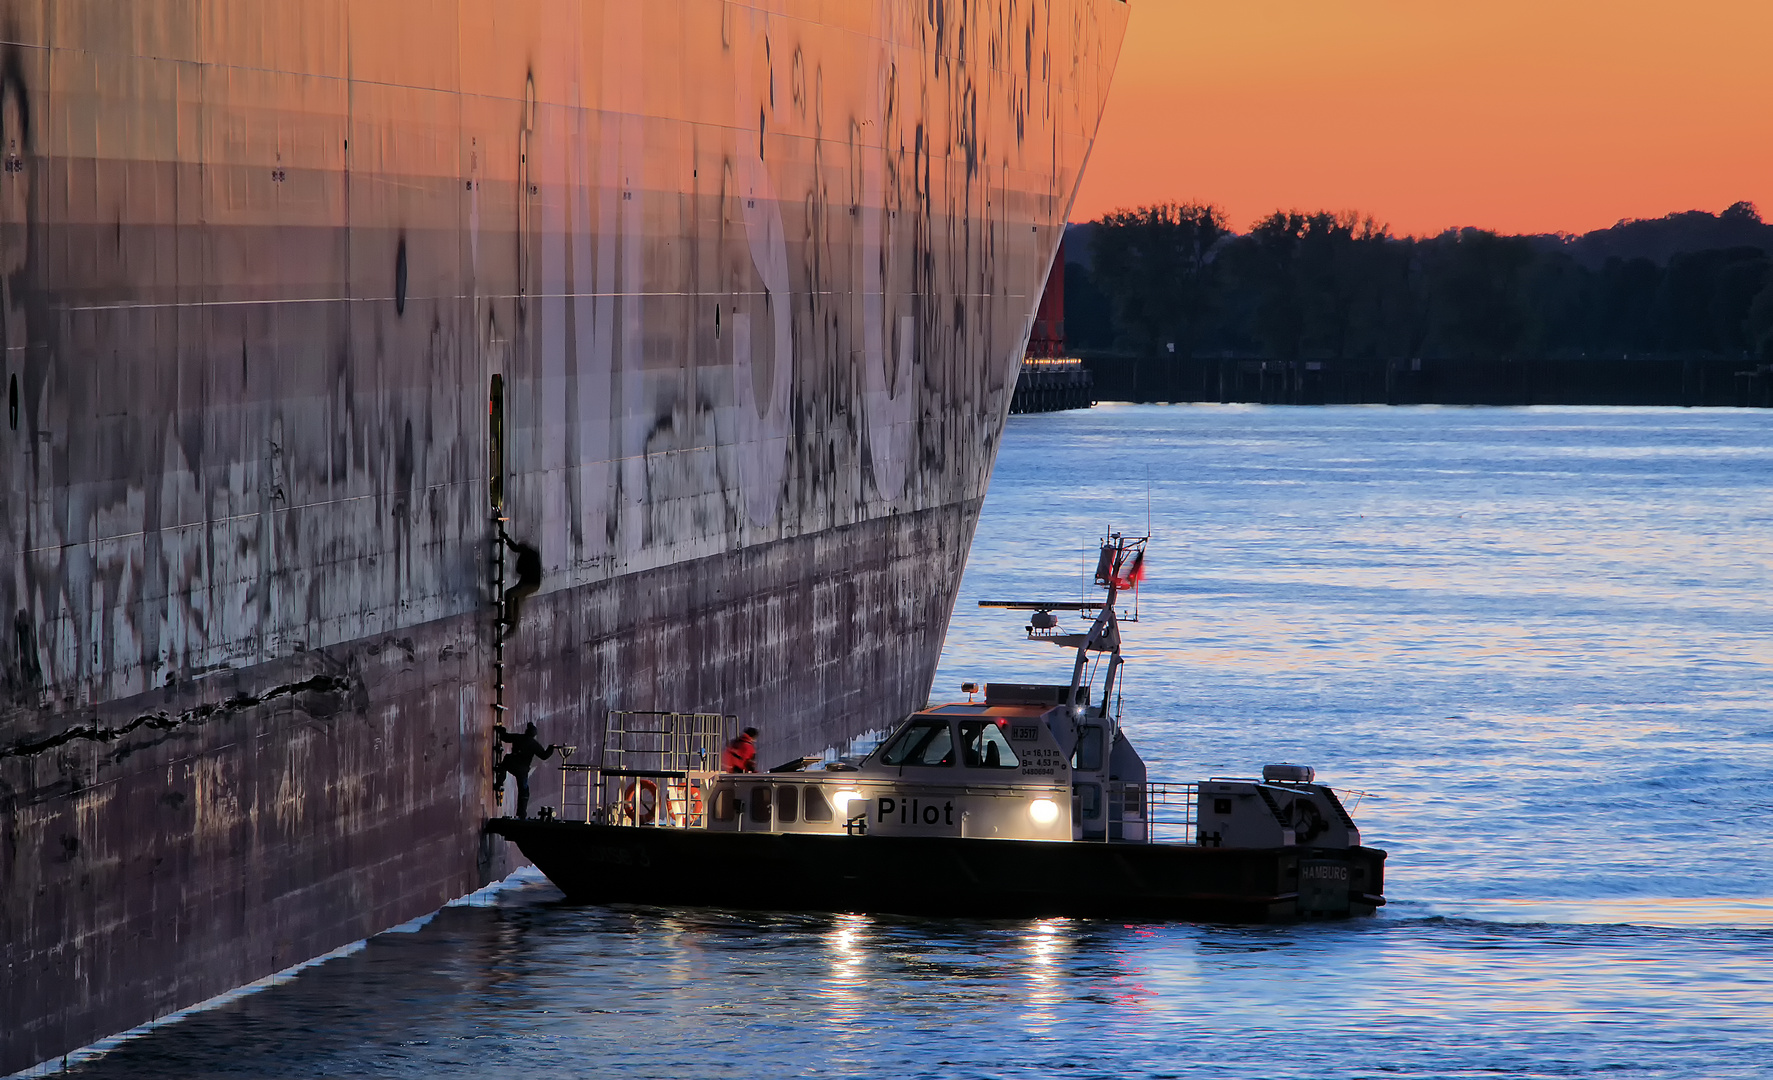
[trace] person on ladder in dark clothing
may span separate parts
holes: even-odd
[[[515,564],[516,582],[504,590],[504,607],[499,621],[502,637],[508,637],[515,633],[523,600],[538,592],[542,579],[542,563],[538,549],[528,544],[515,541],[501,529],[500,541],[516,554]]]
[[[549,759],[558,748],[555,744],[543,746],[536,737],[536,726],[532,721],[521,735],[512,735],[502,726],[494,726],[497,740],[510,746],[495,770],[495,788],[502,788],[506,773],[514,778],[517,786],[516,816],[521,819],[527,817],[527,806],[530,795],[528,777],[529,769],[536,759]]]

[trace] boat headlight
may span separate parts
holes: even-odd
[[[1045,798],[1040,798],[1032,801],[1029,807],[1029,813],[1034,822],[1044,825],[1052,823],[1057,820],[1059,813],[1059,808],[1053,800]]]
[[[853,790],[843,790],[835,793],[833,798],[838,814],[846,819],[849,817],[849,806],[851,802],[860,800],[864,797],[860,792]]]

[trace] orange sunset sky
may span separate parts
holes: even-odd
[[[1102,128],[1070,220],[1088,221],[1113,208],[1165,200],[1214,202],[1225,209],[1237,230],[1278,207],[1371,212],[1401,234],[1428,234],[1464,224],[1511,232],[1579,232],[1684,209],[1718,210],[1747,198],[1773,219],[1773,0],[1136,0]]]

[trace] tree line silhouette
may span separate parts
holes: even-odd
[[[1688,356],[1773,361],[1773,232],[1750,203],[1739,203],[1718,214],[1694,211],[1616,225],[1584,236],[1506,235],[1468,227],[1429,237],[1396,236],[1368,215],[1288,211],[1270,214],[1239,235],[1230,229],[1223,210],[1210,204],[1166,203],[1114,212],[1067,235],[1066,333],[1074,349],[1146,357],[1256,357],[1275,360],[1523,361]]]

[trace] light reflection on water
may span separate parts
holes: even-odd
[[[1765,1076],[1773,930],[1501,922],[1443,917],[1415,903],[1366,923],[1269,928],[921,920],[859,915],[773,915],[570,907],[543,883],[514,891],[495,908],[448,909],[419,933],[378,937],[365,949],[277,987],[135,1041],[74,1071],[93,1076],[686,1076],[1104,1076],[1429,1077],[1475,1075]]]
[[[1018,615],[976,609],[977,599],[1077,596],[1080,553],[1108,522],[1142,532],[1148,472],[1156,539],[1140,624],[1129,628],[1128,726],[1160,779],[1249,773],[1268,760],[1310,761],[1330,783],[1369,792],[1355,812],[1370,842],[1389,849],[1389,909],[1365,922],[1289,927],[1134,926],[1084,921],[997,922],[568,907],[542,882],[511,890],[495,906],[448,908],[418,933],[391,935],[276,987],[137,1040],[76,1070],[96,1076],[600,1076],[1185,1077],[1769,1076],[1773,1059],[1773,783],[1773,617],[1773,414],[1737,411],[1168,408],[1106,408],[1012,420],[936,684],[944,699],[965,679],[1049,681],[1065,677],[1063,653],[1020,641]]]

